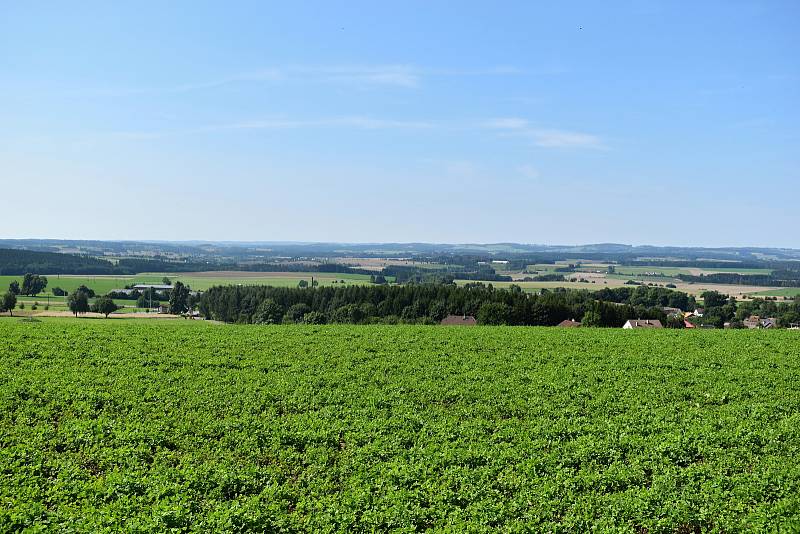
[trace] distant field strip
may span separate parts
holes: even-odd
[[[69,293],[81,285],[86,285],[99,294],[104,294],[114,289],[120,289],[132,284],[161,284],[164,277],[169,278],[172,282],[179,281],[197,290],[203,290],[216,285],[269,285],[283,287],[296,287],[301,279],[310,283],[312,278],[321,285],[329,285],[343,281],[347,284],[365,284],[370,282],[370,275],[343,273],[271,272],[267,273],[257,272],[236,272],[167,273],[143,273],[124,277],[116,276],[56,275],[47,275],[48,285],[43,294],[51,293],[52,287],[60,287]],[[5,291],[12,280],[17,280],[21,285],[23,276],[0,276],[0,292]]]

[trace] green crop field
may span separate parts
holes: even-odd
[[[644,275],[644,273],[653,272],[661,274],[667,277],[673,277],[679,274],[691,274],[691,271],[687,268],[666,267],[650,266],[615,266],[615,272],[620,275]]]
[[[296,287],[301,279],[310,283],[312,278],[324,286],[342,283],[350,285],[355,284],[370,284],[370,275],[343,273],[289,272],[264,273],[230,272],[224,274],[214,273],[197,273],[175,274],[171,275],[167,273],[143,273],[136,275],[137,283],[159,283],[164,276],[168,277],[173,281],[180,281],[197,290],[205,290],[213,286],[220,285],[269,285],[279,287]]]
[[[706,268],[702,267],[702,264],[699,264],[699,268],[701,268],[704,274],[719,273],[726,273],[749,274],[759,274],[768,275],[773,273],[773,269],[765,268]]]
[[[616,283],[604,284],[608,280],[597,279],[596,283],[586,282],[571,282],[567,281],[561,282],[542,282],[538,281],[534,282],[516,281],[509,282],[505,281],[478,281],[481,283],[501,289],[506,289],[513,285],[518,286],[524,291],[537,293],[544,289],[552,290],[557,288],[582,289],[593,291],[602,289],[606,287],[618,287],[624,284],[618,281]],[[464,280],[458,279],[454,281],[458,286],[479,282],[472,280]],[[568,278],[574,277],[580,279],[582,275],[570,272]]]
[[[165,276],[173,282],[180,281],[197,290],[204,290],[215,285],[269,285],[283,287],[296,287],[301,279],[310,282],[312,277],[322,285],[331,285],[342,281],[346,284],[369,284],[370,275],[343,273],[314,273],[292,272],[258,273],[246,272],[213,272],[209,273],[144,273],[128,276],[46,275],[48,279],[47,289],[39,296],[50,294],[53,287],[60,287],[69,293],[81,285],[86,285],[99,294],[105,294],[114,289],[120,289],[132,284],[160,284]],[[4,292],[13,280],[22,283],[23,276],[0,276],[0,293]]]
[[[36,323],[3,317],[0,328],[0,531],[135,532],[353,532],[440,530],[452,532],[528,531],[539,532],[797,532],[800,526],[800,336],[790,331],[633,331],[593,329],[306,326],[229,326],[197,321],[164,322],[49,319]]]
[[[68,292],[72,291],[82,284],[93,289],[97,294],[104,294],[114,289],[123,288],[126,284],[130,284],[134,283],[134,277],[121,277],[73,275],[45,275],[48,279],[48,284],[43,293],[39,294],[39,298],[48,294],[52,295],[51,290],[55,287],[60,287]],[[5,292],[11,282],[15,280],[22,284],[23,276],[17,276],[5,275],[0,277],[0,292]]]

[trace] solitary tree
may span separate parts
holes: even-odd
[[[189,308],[189,300],[190,288],[179,281],[175,283],[175,284],[170,293],[169,306],[170,313],[177,314],[185,313]]]
[[[298,284],[298,287],[301,288],[307,288],[308,286],[308,282],[305,280],[300,280]]]
[[[45,276],[41,276],[37,274],[26,273],[23,279],[23,283],[21,289],[21,293],[27,295],[36,295],[42,291],[47,285],[48,280]]]
[[[0,302],[0,311],[9,311],[10,315],[13,316],[13,309],[16,307],[17,299],[16,295],[10,291],[5,294]]]
[[[9,292],[13,294],[14,295],[19,295],[20,293],[20,286],[18,281],[15,280],[10,283],[9,288]]]
[[[165,285],[171,285],[171,282],[170,278],[166,277],[163,277],[162,280],[162,284]]]
[[[85,285],[81,285],[75,290],[81,292],[82,292],[86,294],[87,298],[94,298],[96,294],[94,290],[90,288]]]
[[[76,317],[80,313],[84,313],[88,312],[90,308],[88,302],[88,298],[85,292],[75,290],[68,298],[67,301],[70,311],[74,313]]]
[[[96,300],[93,307],[94,311],[104,314],[107,319],[109,314],[114,312],[119,309],[112,299],[107,296],[104,296],[97,299]]]

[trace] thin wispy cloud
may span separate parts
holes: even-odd
[[[112,132],[106,135],[114,137],[132,139],[153,139],[174,136],[243,130],[279,130],[321,128],[341,128],[359,130],[400,130],[429,129],[437,127],[437,123],[422,121],[412,121],[387,119],[362,116],[344,116],[327,118],[307,119],[294,119],[278,118],[253,120],[206,125],[190,128],[155,131],[122,131]]]
[[[323,128],[357,130],[445,130],[453,132],[471,132],[490,131],[500,132],[504,135],[527,139],[538,147],[549,148],[607,149],[600,137],[586,133],[558,129],[534,127],[527,119],[513,117],[474,122],[455,122],[424,120],[404,120],[365,116],[338,116],[336,117],[306,118],[301,119],[289,118],[277,118],[257,119],[206,125],[187,128],[156,131],[118,131],[105,134],[112,137],[134,139],[150,139],[174,136],[212,133],[225,131],[315,129]]]
[[[359,129],[422,129],[433,128],[437,125],[433,122],[396,120],[359,116],[338,117],[304,120],[279,119],[275,120],[259,120],[234,123],[217,127],[219,129],[283,129],[329,127],[341,127]]]
[[[539,127],[532,124],[526,119],[516,117],[495,118],[486,122],[484,127],[502,132],[507,135],[512,135],[527,138],[536,146],[547,148],[571,148],[594,149],[607,149],[605,143],[597,136],[589,133],[550,128]]]
[[[228,86],[256,83],[289,83],[342,84],[366,87],[393,87],[409,89],[415,89],[421,86],[425,78],[472,76],[503,76],[520,74],[524,71],[512,66],[500,66],[483,69],[467,70],[426,68],[405,64],[388,64],[366,65],[293,65],[258,69],[213,79],[159,86],[104,88],[82,91],[81,95],[98,96],[128,96],[158,94],[176,94],[217,89]]]
[[[278,82],[286,78],[279,70],[264,70],[216,79],[182,84],[146,87],[132,87],[91,89],[80,92],[82,95],[95,96],[125,96],[171,94],[178,94],[213,89],[235,84],[250,83]]]
[[[411,88],[415,88],[419,86],[421,78],[421,72],[417,68],[407,65],[381,65],[377,66],[334,66],[313,68],[309,67],[298,67],[289,70],[299,75],[303,75],[328,82],[364,85],[384,85]]]

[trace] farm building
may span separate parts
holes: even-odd
[[[750,329],[761,328],[775,328],[777,325],[777,320],[774,318],[762,318],[756,315],[753,315],[743,320],[743,324],[746,328]]]
[[[761,327],[764,328],[776,328],[777,326],[777,319],[773,318],[766,318],[761,320]]]
[[[669,316],[670,315],[683,315],[683,311],[678,308],[672,307],[663,307],[662,309],[665,314]]]
[[[562,327],[580,327],[582,323],[571,319],[569,320],[565,320],[559,323],[557,326]]]
[[[135,289],[142,291],[149,289],[153,289],[157,291],[164,291],[173,289],[171,285],[155,284],[137,284],[132,287]]]
[[[462,315],[449,315],[443,319],[440,324],[450,326],[450,325],[469,326],[475,326],[477,323],[476,318],[472,316]]]
[[[664,328],[659,320],[645,319],[646,320],[638,319],[636,320],[629,320],[623,325],[622,329],[648,328]]]

